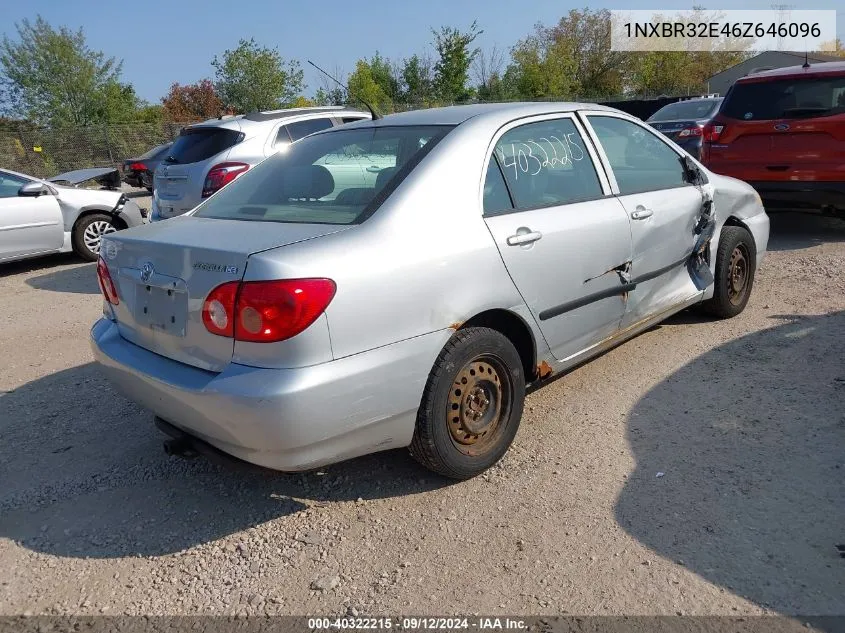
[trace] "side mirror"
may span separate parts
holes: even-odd
[[[18,196],[25,197],[38,197],[42,195],[50,195],[52,192],[48,186],[39,182],[33,182],[23,185],[18,191]]]

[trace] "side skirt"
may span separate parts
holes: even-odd
[[[701,301],[703,296],[703,292],[698,292],[689,298],[673,305],[657,314],[647,317],[580,351],[560,361],[552,358],[545,358],[545,362],[552,368],[552,372],[543,378],[532,382],[532,389],[540,386],[558,377],[562,374],[615,347],[620,345],[653,326],[665,320],[674,314]]]

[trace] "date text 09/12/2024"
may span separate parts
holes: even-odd
[[[478,617],[474,618],[460,617],[399,617],[395,618],[383,617],[347,617],[341,618],[316,617],[308,619],[307,628],[312,631],[365,630],[383,630],[394,629],[408,631],[450,631],[473,630],[527,630],[527,624],[523,619],[503,617]]]

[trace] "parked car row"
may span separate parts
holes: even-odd
[[[732,176],[751,183],[761,196],[768,211],[812,211],[845,216],[845,62],[829,62],[764,71],[741,78],[732,86],[716,109],[716,99],[696,99],[667,105],[648,120],[652,125],[689,151],[715,172]]]

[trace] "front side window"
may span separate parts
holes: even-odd
[[[218,192],[197,209],[195,216],[223,219],[299,223],[356,224],[365,220],[451,128],[447,126],[395,126],[336,130],[306,138],[291,145],[289,151],[275,154]]]
[[[311,119],[290,123],[286,125],[288,131],[292,140],[296,141],[309,135],[332,127],[332,121],[328,118],[319,118],[317,119]]]
[[[0,198],[10,198],[18,196],[18,190],[24,185],[30,182],[30,180],[4,172],[0,172]]]
[[[679,155],[653,133],[630,121],[620,118],[605,116],[588,116],[589,120],[607,157],[622,195],[680,187],[687,184]]]
[[[584,141],[571,119],[562,118],[525,124],[507,131],[497,142],[494,151],[500,166],[516,210],[552,206],[599,198],[604,194],[597,173]]]

